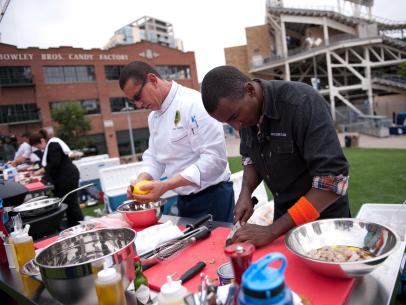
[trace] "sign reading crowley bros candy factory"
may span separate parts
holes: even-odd
[[[58,61],[65,60],[76,60],[74,61],[81,60],[86,61],[101,60],[105,61],[106,60],[119,60],[128,61],[128,54],[102,54],[78,53],[63,54],[61,53],[42,53],[38,54],[28,53],[0,53],[0,61],[24,61],[37,59],[49,61],[52,60]]]

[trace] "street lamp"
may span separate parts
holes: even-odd
[[[131,153],[134,158],[135,155],[135,150],[133,138],[132,127],[131,115],[131,111],[134,110],[133,108],[129,106],[128,101],[125,101],[125,107],[120,110],[121,111],[126,111],[127,113],[127,117],[129,133],[130,141]]]

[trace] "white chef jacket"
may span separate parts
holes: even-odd
[[[227,159],[225,139],[222,124],[209,116],[202,103],[201,95],[198,91],[187,88],[172,81],[170,92],[162,104],[161,109],[150,113],[148,120],[150,134],[149,147],[143,154],[143,160],[144,166],[140,169],[139,173],[145,172],[149,174],[156,180],[164,176],[171,178],[179,175],[195,184],[174,189],[175,192],[181,195],[196,193],[210,186],[229,180],[230,172]]]
[[[15,152],[14,160],[15,160],[23,156],[24,158],[28,159],[30,157],[31,151],[31,147],[27,142],[23,142],[19,147],[16,153]]]

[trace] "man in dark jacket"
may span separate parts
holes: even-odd
[[[235,234],[233,242],[249,241],[258,246],[263,246],[271,242],[295,226],[318,219],[350,216],[348,198],[346,193],[348,185],[348,164],[344,156],[325,100],[310,86],[297,82],[250,79],[236,68],[229,66],[221,66],[210,71],[204,78],[202,85],[202,97],[204,105],[209,114],[219,121],[227,123],[240,132],[241,140],[240,149],[244,171],[241,192],[234,211],[234,222],[238,221],[244,226]],[[275,206],[274,221],[270,226],[261,226],[245,223],[253,212],[251,197],[252,193],[262,180],[266,182],[274,197]]]

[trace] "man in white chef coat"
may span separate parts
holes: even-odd
[[[143,155],[143,161],[145,165],[139,172],[137,180],[152,180],[152,182],[139,188],[144,191],[149,190],[148,195],[133,194],[131,185],[128,189],[128,198],[142,202],[149,202],[157,199],[168,190],[172,190],[178,194],[178,202],[179,216],[196,218],[211,213],[215,221],[227,221],[231,223],[234,205],[234,194],[227,160],[225,139],[222,125],[207,114],[201,99],[201,94],[197,91],[183,86],[173,81],[164,80],[152,66],[140,61],[136,61],[127,65],[121,73],[119,83],[127,98],[139,108],[151,110],[148,120],[150,135],[148,148]],[[162,181],[158,180],[165,175],[169,179]]]

